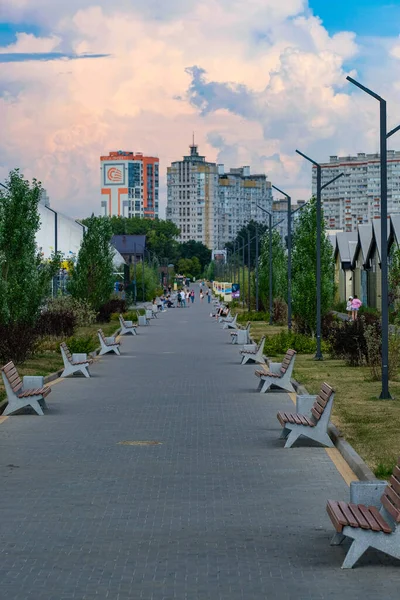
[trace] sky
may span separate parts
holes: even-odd
[[[100,156],[114,150],[125,150],[160,156],[162,218],[166,207],[166,166],[188,153],[193,131],[200,151],[209,160],[225,164],[226,169],[250,164],[253,173],[264,172],[273,183],[297,199],[307,199],[311,192],[310,165],[295,153],[296,148],[320,162],[329,161],[329,156],[379,151],[377,102],[345,81],[349,74],[388,100],[388,127],[393,127],[400,123],[400,1],[372,0],[200,0],[119,0],[117,4],[106,0],[0,0],[0,181],[4,181],[12,168],[19,167],[28,179],[37,178],[47,190],[53,207],[75,218],[100,212]],[[400,140],[391,137],[389,148],[400,149]]]

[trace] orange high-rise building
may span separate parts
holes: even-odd
[[[115,151],[106,156],[100,156],[101,168],[101,214],[105,216],[115,216],[132,217],[136,216],[153,219],[158,218],[159,204],[159,158],[144,156],[143,154],[123,151]]]

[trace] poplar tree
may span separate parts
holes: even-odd
[[[305,333],[315,335],[316,325],[316,307],[317,301],[316,280],[317,236],[316,201],[314,197],[300,212],[296,225],[293,238],[292,261],[292,308],[297,327]],[[331,308],[333,303],[335,287],[334,280],[334,269],[333,248],[326,235],[324,221],[322,212],[321,235],[321,313],[323,317]]]
[[[91,306],[96,311],[110,299],[114,288],[113,261],[114,251],[110,243],[112,235],[112,227],[109,219],[92,216],[84,221],[86,228],[78,255],[76,264],[73,268],[68,288],[74,298],[87,301]]]

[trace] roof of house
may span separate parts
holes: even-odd
[[[391,222],[392,230],[395,240],[398,245],[400,245],[400,214],[393,214],[395,215],[391,215]]]
[[[114,235],[111,240],[112,245],[116,248],[121,255],[128,254],[143,254],[146,247],[146,235]]]
[[[358,238],[357,232],[338,232],[336,235],[336,242],[335,257],[338,253],[342,266],[345,263],[351,263],[353,259],[357,244]]]
[[[372,223],[373,233],[373,237],[376,245],[378,256],[379,263],[381,260],[381,220],[379,219],[374,219]],[[389,240],[390,236],[390,222],[388,222],[387,233],[387,240]],[[370,253],[372,250],[371,245],[370,248],[367,258],[369,258]]]

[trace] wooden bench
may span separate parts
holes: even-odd
[[[327,504],[327,512],[336,530],[334,537],[331,541],[331,545],[340,545],[347,536],[353,540],[341,568],[352,568],[361,556],[371,547],[400,560],[400,460],[395,467],[392,475],[380,499],[380,507],[329,500]]]
[[[254,348],[252,347],[248,349],[244,347],[240,352],[242,358],[241,365],[245,364],[248,362],[253,362],[259,364],[265,363],[265,358],[263,354],[265,342],[266,337],[264,335],[263,337],[258,345]]]
[[[320,393],[316,396],[297,396],[296,401],[296,412],[292,413],[288,412],[278,412],[277,417],[283,429],[280,437],[287,440],[284,448],[291,448],[297,439],[302,436],[306,437],[328,447],[333,447],[333,443],[328,433],[328,428],[335,392],[326,382],[321,387]]]
[[[291,349],[288,349],[282,363],[277,363],[269,362],[268,367],[255,371],[255,375],[260,378],[259,391],[263,393],[269,390],[272,385],[281,389],[284,389],[290,392],[294,392],[295,391],[291,382],[291,378],[294,366],[296,351]]]
[[[245,329],[237,329],[231,333],[232,340],[232,344],[236,344],[243,345],[248,344],[250,340],[250,321],[248,321]]]
[[[116,342],[116,340],[114,336],[109,337],[105,337],[102,329],[98,329],[98,335],[101,347],[99,355],[103,355],[110,352],[114,352],[115,354],[120,355],[120,343]]]
[[[121,335],[126,335],[130,333],[133,335],[137,335],[137,327],[131,320],[125,321],[122,314],[119,315],[119,320],[121,328]]]
[[[87,358],[87,353],[73,354],[72,355],[65,342],[62,342],[60,346],[61,354],[63,359],[64,365],[64,370],[60,377],[66,377],[74,374],[80,371],[85,377],[89,378],[90,374],[88,370],[89,365],[92,364],[93,360]]]
[[[39,415],[43,416],[43,409],[47,408],[45,401],[45,397],[51,392],[51,388],[44,385],[44,378],[41,376],[26,376],[21,379],[14,364],[11,361],[2,368],[2,377],[7,395],[8,403],[3,413],[4,416],[10,415],[16,413],[29,406]]]

